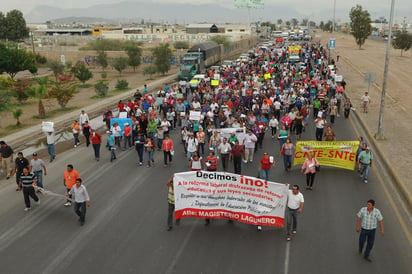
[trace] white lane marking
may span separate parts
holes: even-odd
[[[284,274],[288,274],[289,272],[289,266],[290,250],[290,246],[291,242],[289,240],[286,244],[285,256],[284,267]]]

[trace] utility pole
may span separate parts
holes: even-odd
[[[386,92],[387,80],[389,64],[390,54],[392,35],[392,30],[394,11],[395,0],[391,0],[391,7],[390,11],[389,28],[388,39],[387,43],[386,54],[384,69],[384,70],[381,99],[379,117],[378,128],[378,132],[374,135],[377,140],[384,140],[383,127],[384,112],[385,100]]]

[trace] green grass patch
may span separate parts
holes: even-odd
[[[5,126],[7,127],[5,128],[6,130],[11,131],[24,128],[25,126],[22,124],[18,126],[14,124],[12,125]]]
[[[116,89],[109,91],[109,94],[115,94],[124,92],[130,89],[128,88],[124,88],[126,89]]]
[[[92,84],[83,84],[85,85],[82,84],[77,87],[82,88],[88,88],[92,87]]]

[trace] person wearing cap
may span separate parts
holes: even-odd
[[[132,142],[132,129],[129,124],[130,123],[125,123],[124,126],[123,131],[124,141],[123,150],[126,150],[126,146],[128,146],[130,150],[133,147]]]
[[[82,110],[79,118],[79,122],[82,127],[85,123],[89,121],[89,118],[87,113],[84,112],[86,111]]]
[[[92,134],[91,132],[90,138],[94,152],[96,162],[97,160],[98,162],[100,158],[100,154],[101,138],[102,137],[98,132],[97,134],[96,130],[92,129]]]
[[[29,167],[29,161],[24,157],[22,152],[18,152],[18,156],[15,160],[14,173],[16,176],[16,184],[19,185],[20,180],[20,176],[23,172],[23,168],[28,167]],[[21,189],[17,188],[16,191],[18,191]]]
[[[9,179],[13,172],[12,171],[11,164],[13,161],[13,149],[8,145],[7,145],[5,141],[0,141],[0,156],[1,164],[4,171],[5,169],[6,175],[6,179]]]
[[[360,169],[360,176],[364,181],[365,184],[368,183],[368,179],[369,171],[372,166],[373,156],[372,152],[370,151],[370,147],[366,147],[366,148],[364,151],[360,152],[358,159],[358,166],[360,163],[361,168]]]
[[[45,164],[43,160],[41,159],[39,159],[38,155],[35,151],[33,154],[33,159],[31,159],[30,164],[29,172],[31,172],[36,176],[37,180],[37,186],[43,188],[43,170],[46,177],[47,173],[47,172]]]

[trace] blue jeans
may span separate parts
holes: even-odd
[[[194,154],[194,152],[189,152],[188,150],[187,154],[187,158],[190,162],[191,157],[192,158]]]
[[[124,143],[123,148],[126,149],[127,144],[130,149],[132,146],[132,136],[124,136]]]
[[[116,159],[115,148],[110,146],[109,145],[109,149],[111,153],[111,160],[112,160]]]
[[[150,151],[146,151],[147,157],[148,166],[151,166],[151,163],[154,163],[154,157],[153,159],[154,153],[154,151],[152,150]]]
[[[361,229],[359,240],[359,251],[362,251],[366,240],[367,242],[366,248],[364,254],[365,257],[369,257],[371,251],[374,244],[376,229],[367,230],[362,228]]]
[[[264,170],[266,169],[261,169],[262,173],[262,179],[267,180],[265,181],[269,181],[270,171],[270,169]]]
[[[100,158],[100,144],[94,144],[92,145],[94,150],[95,158],[98,159]]]
[[[75,146],[80,144],[79,137],[79,133],[75,133],[73,134],[74,140],[74,144]]]
[[[35,171],[33,172],[35,176],[36,176],[38,181],[37,182],[37,186],[41,187],[42,189],[43,187],[43,183],[42,179],[43,175],[43,171]]]
[[[286,154],[283,155],[284,161],[284,167],[285,171],[289,171],[287,170],[290,169],[292,165],[292,155],[284,155]]]
[[[282,148],[284,143],[286,143],[286,139],[288,138],[279,138],[280,147],[280,151]]]
[[[361,166],[360,173],[363,179],[364,180],[368,180],[368,176],[370,168],[370,164],[365,164],[361,163]]]
[[[55,149],[54,144],[48,144],[48,152],[50,156],[50,162],[52,162],[55,158]]]
[[[74,210],[76,214],[80,217],[79,221],[82,223],[86,222],[85,221],[86,209],[86,202],[79,203],[75,202],[74,206]]]

